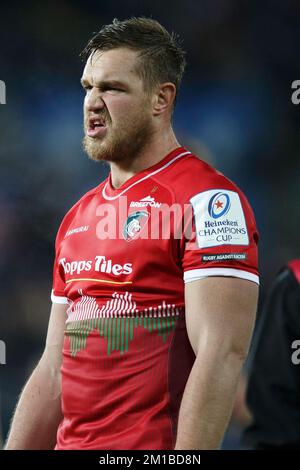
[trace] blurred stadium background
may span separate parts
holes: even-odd
[[[188,66],[175,113],[174,125],[182,144],[192,148],[238,184],[246,194],[254,209],[260,233],[261,303],[276,272],[286,260],[298,256],[300,252],[299,224],[300,174],[300,107],[291,103],[291,83],[300,77],[299,61],[300,35],[300,3],[296,0],[237,1],[233,0],[175,0],[163,2],[130,0],[108,2],[92,0],[46,0],[42,2],[30,1],[22,2],[0,2],[0,79],[5,81],[7,89],[7,105],[0,105],[0,155],[1,159],[0,186],[0,310],[0,339],[7,343],[7,365],[0,365],[2,422],[3,436],[7,433],[10,418],[22,385],[39,357],[44,343],[49,312],[55,234],[63,214],[84,193],[107,175],[107,167],[90,162],[81,150],[83,93],[79,83],[83,65],[77,56],[93,32],[98,31],[103,23],[111,22],[114,17],[121,19],[131,16],[151,16],[180,34],[187,53]],[[248,419],[243,415],[242,393],[237,401],[235,417],[224,441],[224,448],[239,448],[239,436],[242,425]]]

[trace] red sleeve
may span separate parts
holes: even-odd
[[[257,246],[259,238],[254,216],[251,208],[243,193],[234,186],[229,186],[225,180],[225,184],[218,187],[200,192],[191,197],[189,214],[185,223],[185,234],[181,243],[182,263],[184,274],[184,281],[188,282],[210,276],[228,276],[246,279],[259,283],[258,270],[258,251]]]

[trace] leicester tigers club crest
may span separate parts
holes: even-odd
[[[150,214],[146,211],[137,211],[128,215],[123,231],[123,235],[126,241],[131,241],[136,238],[138,238],[139,234],[146,224],[149,218]]]

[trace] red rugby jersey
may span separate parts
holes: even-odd
[[[253,213],[244,195],[230,180],[181,146],[173,151],[157,164],[133,176],[117,190],[112,187],[110,176],[100,185],[83,196],[65,216],[57,234],[52,302],[68,303],[63,353],[62,376],[62,405],[64,418],[58,429],[56,449],[174,449],[181,398],[195,358],[186,332],[184,301],[184,283],[210,276],[234,276],[258,283],[257,258],[257,246],[258,236]]]

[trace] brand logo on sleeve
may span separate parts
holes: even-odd
[[[193,208],[196,230],[197,240],[199,248],[204,248],[225,245],[249,245],[249,240],[246,222],[239,194],[233,191],[219,189],[221,190],[209,190],[198,194],[190,200]]]

